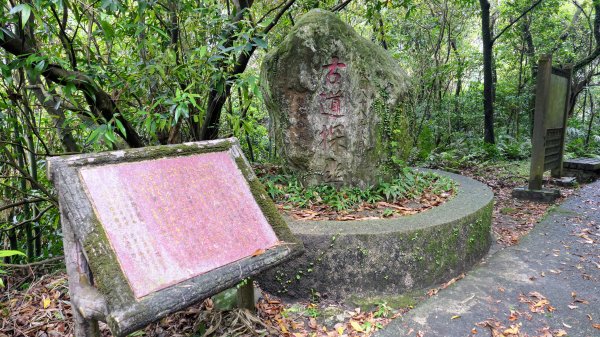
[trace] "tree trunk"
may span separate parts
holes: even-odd
[[[590,94],[590,116],[588,128],[585,140],[585,146],[586,150],[589,149],[590,140],[595,113],[593,95]]]
[[[492,40],[490,26],[490,3],[486,0],[480,0],[482,29],[483,53],[483,64],[484,86],[483,97],[484,95],[484,142],[490,144],[495,144],[494,127],[494,113],[493,82],[492,55],[493,41]]]

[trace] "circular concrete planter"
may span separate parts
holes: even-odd
[[[491,244],[491,222],[493,202],[493,192],[485,185],[466,177],[442,171],[432,171],[450,177],[459,184],[457,195],[442,205],[415,215],[392,219],[353,221],[288,221],[290,228],[304,243],[306,251],[304,255],[266,272],[257,278],[262,288],[279,296],[295,298],[308,298],[318,292],[321,297],[336,300],[345,300],[353,297],[364,298],[396,295],[420,289],[444,282],[458,275],[472,266],[486,254]]]

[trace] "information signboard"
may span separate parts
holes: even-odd
[[[54,158],[49,161],[49,174],[58,190],[71,295],[76,310],[77,336],[97,336],[97,320],[106,321],[115,335],[124,336],[162,317],[235,285],[243,279],[290,258],[301,251],[302,246],[291,233],[247,163],[235,139],[221,140]]]

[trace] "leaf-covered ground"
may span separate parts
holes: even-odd
[[[210,299],[160,320],[133,335],[138,336],[283,336],[367,336],[386,325],[390,320],[406,313],[411,307],[392,308],[387,303],[380,303],[366,310],[330,302],[313,303],[309,302],[288,303],[264,293],[258,304],[256,314],[241,310],[218,311]],[[43,336],[72,336],[72,318],[65,272],[48,273],[48,266],[35,265],[28,268],[11,268],[6,288],[0,297],[0,337]],[[463,170],[461,173],[483,182],[493,189],[496,197],[495,201],[493,230],[500,246],[514,245],[540,220],[551,205],[515,200],[510,195],[513,188],[526,184],[526,163],[508,163],[483,166]],[[423,292],[423,298],[436,294],[439,290],[459,280],[461,276],[439,287]],[[523,299],[535,306],[543,300],[534,294]],[[573,189],[561,188],[563,195],[569,195]],[[110,336],[108,329],[102,326],[103,336]],[[493,326],[494,322],[485,323]]]

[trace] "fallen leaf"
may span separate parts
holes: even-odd
[[[452,316],[451,319],[452,320],[457,319],[461,317],[460,315],[454,315],[456,316]]]
[[[44,310],[45,309],[46,309],[50,306],[51,302],[51,299],[45,296],[44,295],[42,302]]]
[[[279,326],[282,333],[287,334],[288,332],[287,328],[285,326],[282,321],[279,321]]]
[[[535,291],[528,293],[528,296],[537,298],[537,299],[541,300],[545,299],[545,295],[544,297],[541,293]]]
[[[363,332],[364,330],[362,326],[357,322],[353,320],[351,320],[350,323],[353,329],[358,332]]]
[[[519,329],[521,325],[521,323],[520,323],[516,325],[511,325],[511,327],[503,331],[503,335],[507,336],[510,335],[518,335],[519,333]]]
[[[558,337],[567,336],[567,334],[565,330],[561,329],[558,330],[553,333],[554,337]]]
[[[600,324],[597,324],[596,323],[592,324],[593,327],[600,330]]]
[[[250,256],[255,257],[261,255],[265,253],[265,250],[263,249],[258,249]]]
[[[313,317],[312,316],[309,320],[309,327],[314,330],[318,329],[317,328],[317,323],[315,318]]]

